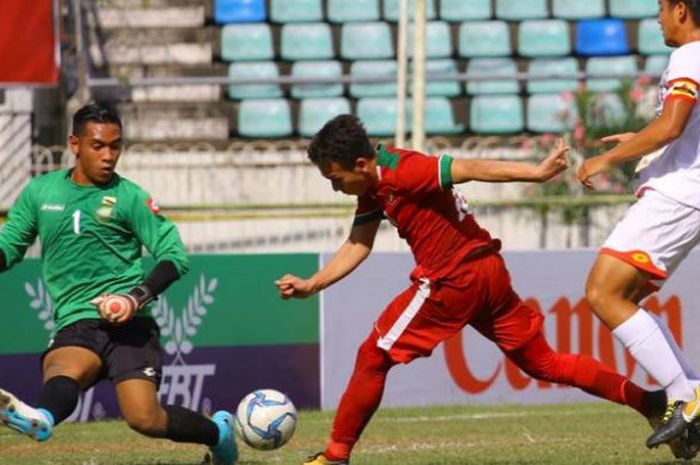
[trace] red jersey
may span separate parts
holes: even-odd
[[[452,187],[451,171],[452,157],[445,155],[438,157],[428,156],[418,152],[387,147],[380,145],[377,150],[378,185],[369,192],[359,197],[354,224],[362,224],[385,216],[398,230],[399,235],[407,241],[418,265],[410,275],[414,278],[426,277],[432,280],[444,279],[449,280],[457,278],[459,264],[484,253],[500,250],[500,241],[491,238],[490,234],[478,225],[463,196]]]

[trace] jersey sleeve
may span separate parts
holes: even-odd
[[[698,47],[689,46],[691,47],[681,47],[672,53],[669,62],[667,73],[668,90],[665,98],[681,98],[696,103],[698,100],[698,92],[700,84],[700,59]]]
[[[451,167],[453,158],[449,155],[429,156],[417,153],[412,153],[411,155],[403,157],[398,164],[394,181],[397,189],[401,192],[413,194],[422,194],[440,190],[450,189],[452,186]]]
[[[7,221],[4,227],[0,233],[0,248],[4,252],[6,260],[6,266],[8,269],[22,260],[27,248],[33,243],[36,238],[38,230],[37,223],[36,193],[35,183],[30,183],[21,193],[9,212]]]
[[[138,189],[134,196],[129,209],[129,220],[132,231],[140,241],[157,261],[172,261],[181,277],[188,271],[188,261],[184,245],[175,224],[160,214],[160,210],[156,203],[147,192]]]
[[[370,222],[383,219],[384,216],[381,208],[375,200],[368,196],[358,196],[357,206],[353,223],[353,226],[359,226],[370,223]]]

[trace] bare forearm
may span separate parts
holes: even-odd
[[[314,291],[317,292],[323,290],[349,274],[366,259],[371,250],[363,244],[346,241],[336,253],[328,264],[316,273],[310,278],[314,283]]]
[[[603,157],[607,158],[610,164],[617,164],[638,159],[663,147],[674,140],[677,136],[662,120],[655,120],[633,137],[626,141],[621,143],[614,148],[604,154]]]

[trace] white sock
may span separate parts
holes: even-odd
[[[664,319],[653,313],[647,312],[648,315],[652,317],[663,334],[668,344],[673,351],[676,359],[680,364],[686,377],[690,380],[693,385],[698,385],[698,377],[689,363],[686,356],[682,350],[678,345],[673,334]]]
[[[664,388],[669,399],[688,401],[694,399],[694,390],[675,354],[655,320],[641,307],[637,312],[612,331],[614,335],[629,351],[642,368]]]

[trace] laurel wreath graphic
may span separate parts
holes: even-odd
[[[44,329],[51,331],[55,328],[55,323],[53,320],[53,304],[44,284],[42,280],[38,278],[35,289],[30,282],[25,282],[25,290],[31,299],[29,306],[38,312],[37,318],[44,323]]]

